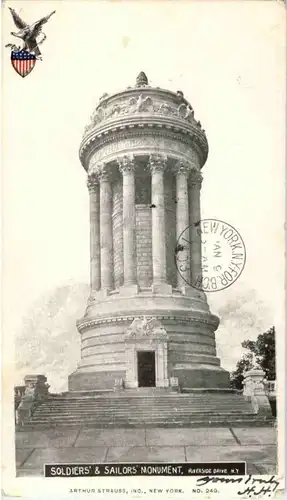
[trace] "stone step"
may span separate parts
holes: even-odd
[[[156,394],[130,397],[111,393],[109,397],[97,396],[53,397],[41,403],[34,411],[29,423],[33,428],[63,425],[71,426],[78,425],[100,427],[141,427],[148,426],[152,427],[161,426],[171,427],[180,426],[190,426],[229,425],[239,425],[245,421],[247,426],[251,422],[258,422],[258,417],[253,413],[251,404],[244,399],[242,394],[227,392],[180,394]]]
[[[119,408],[115,409],[111,408],[80,408],[74,409],[70,408],[52,409],[51,408],[35,409],[33,413],[50,414],[57,414],[61,413],[76,414],[80,413],[81,414],[89,413],[100,414],[117,414],[121,413],[126,414],[133,413],[143,413],[148,415],[155,413],[161,413],[168,414],[173,413],[184,412],[189,414],[198,413],[205,412],[203,413],[222,412],[232,412],[236,413],[241,412],[252,411],[250,406],[236,408],[228,406],[223,407],[208,407],[180,408],[182,407],[174,408],[154,408],[146,409],[141,407],[135,408],[131,408],[127,410]]]
[[[38,407],[35,411],[41,412],[58,413],[59,411],[68,412],[87,412],[85,411],[94,412],[114,412],[116,413],[120,411],[127,413],[133,411],[143,411],[147,413],[155,411],[166,411],[170,412],[181,411],[193,412],[200,411],[205,411],[205,412],[214,410],[231,411],[244,411],[250,409],[250,405],[241,405],[235,406],[228,404],[224,405],[215,405],[193,406],[167,406],[163,407],[153,406],[149,407],[141,406],[132,406],[128,408],[118,407],[114,407],[92,406],[89,407],[81,406],[76,407],[66,406],[56,408],[52,406],[51,407],[47,406],[41,407],[43,406]]]
[[[111,401],[118,402],[120,405],[124,402],[129,402],[139,400],[143,401],[147,400],[163,402],[163,401],[178,400],[182,401],[186,400],[191,401],[199,400],[200,401],[205,400],[207,401],[211,399],[214,400],[221,400],[225,398],[229,400],[236,400],[240,399],[244,400],[244,397],[240,394],[226,394],[224,393],[220,394],[216,394],[212,393],[208,394],[205,393],[200,395],[196,394],[195,395],[187,394],[176,394],[172,393],[167,396],[151,395],[146,394],[141,396],[121,396],[112,394],[111,396],[107,397],[98,396],[66,397],[57,397],[49,398],[48,401],[60,402],[73,401],[100,401],[107,402]]]
[[[161,427],[184,426],[188,427],[191,426],[195,426],[202,427],[216,425],[228,425],[232,426],[242,424],[242,426],[249,426],[250,424],[259,425],[272,425],[272,421],[260,420],[261,424],[259,424],[257,419],[250,415],[245,418],[226,418],[196,419],[175,419],[171,420],[161,419],[156,419],[148,421],[142,419],[134,420],[130,419],[128,420],[124,419],[115,421],[97,421],[93,419],[82,421],[81,419],[77,420],[73,419],[69,420],[63,420],[47,422],[40,420],[30,422],[27,426],[43,425],[41,426],[51,427],[60,425],[71,426],[89,426],[102,428],[115,427],[119,427],[123,428],[128,427]]]
[[[100,407],[94,408],[73,408],[66,407],[57,409],[48,407],[35,409],[34,413],[48,413],[46,414],[55,413],[84,413],[96,413],[98,414],[103,413],[107,413],[109,414],[114,413],[118,414],[119,412],[124,414],[138,412],[143,412],[147,414],[154,413],[152,412],[159,413],[163,412],[168,413],[176,413],[180,411],[188,413],[194,413],[201,412],[208,413],[213,411],[222,412],[241,412],[250,411],[252,407],[248,406],[239,408],[235,408],[231,406],[205,407],[181,407],[175,408],[171,407],[167,408],[146,408],[140,407],[130,408],[128,412],[127,409],[121,408],[104,408]]]
[[[142,418],[128,418],[124,417],[115,419],[108,419],[84,418],[86,419],[69,417],[63,418],[43,419],[39,418],[31,420],[31,423],[66,423],[76,422],[82,425],[94,422],[95,424],[106,425],[112,424],[112,423],[121,425],[125,424],[137,423],[156,424],[161,422],[166,424],[171,423],[177,421],[186,422],[186,423],[198,421],[203,422],[220,422],[226,421],[231,423],[234,421],[248,421],[255,416],[251,414],[247,415],[236,416],[226,415],[217,415],[209,416],[205,418],[203,416],[199,416],[196,418],[193,416],[189,418],[185,416],[176,417],[167,419],[160,417],[156,417],[148,419]]]
[[[145,418],[149,419],[154,418],[176,418],[179,416],[189,418],[207,418],[215,416],[226,417],[235,417],[249,415],[253,415],[253,412],[249,410],[248,412],[220,411],[215,411],[211,412],[207,411],[200,411],[191,413],[187,412],[171,412],[167,413],[159,412],[150,413],[134,412],[127,413],[125,412],[121,412],[116,414],[111,412],[104,413],[92,412],[80,413],[64,412],[51,414],[47,413],[33,413],[32,418],[36,419],[40,418],[45,419],[77,418],[85,419],[88,418],[93,418],[98,420],[103,419],[108,419],[112,420],[124,418],[128,419],[131,418]]]
[[[140,409],[127,412],[122,410],[114,411],[103,411],[83,410],[73,411],[69,410],[61,411],[48,411],[50,410],[41,411],[37,410],[33,412],[33,415],[41,415],[49,417],[56,415],[82,415],[83,417],[86,415],[111,416],[130,415],[128,414],[139,415],[144,415],[148,417],[151,415],[158,415],[158,414],[166,416],[173,415],[196,415],[200,414],[204,415],[213,414],[239,414],[252,413],[252,409],[250,407],[243,409],[233,409],[227,408],[219,409],[221,408],[209,409],[197,409],[193,411],[184,409],[180,409],[172,411],[170,409],[162,410],[158,410],[144,411]]]
[[[111,415],[105,414],[100,415],[92,414],[80,414],[63,413],[52,415],[44,414],[46,415],[38,414],[32,416],[32,420],[40,419],[45,420],[61,419],[70,418],[79,418],[82,420],[89,418],[93,418],[97,420],[120,420],[121,418],[126,419],[130,418],[137,419],[141,419],[150,420],[156,418],[161,418],[167,420],[174,418],[199,418],[204,419],[212,418],[218,416],[223,418],[228,417],[233,418],[244,417],[247,415],[253,415],[253,412],[246,412],[236,413],[226,412],[200,413],[202,412],[188,414],[183,412],[184,413],[168,414],[157,413],[153,414],[145,414],[141,413],[135,414],[131,417],[129,417],[124,413],[116,415]]]
[[[102,429],[109,428],[153,428],[157,427],[162,428],[191,428],[214,427],[225,427],[229,428],[232,424],[232,427],[264,427],[262,426],[271,427],[275,424],[273,420],[262,420],[254,418],[249,419],[229,421],[201,421],[203,420],[196,421],[190,420],[187,422],[181,420],[170,422],[158,422],[157,424],[144,422],[145,423],[112,423],[110,422],[106,424],[91,422],[85,422],[83,427],[87,428]],[[71,422],[60,422],[56,423],[38,422],[31,422],[17,428],[17,431],[37,430],[44,429],[56,428],[64,426],[66,428],[78,428],[83,426],[82,421],[73,421]]]
[[[98,410],[104,409],[117,411],[118,409],[122,409],[128,411],[134,409],[143,409],[149,411],[155,409],[170,409],[183,408],[189,410],[206,408],[210,409],[215,408],[234,408],[232,409],[248,408],[250,405],[247,403],[238,403],[234,405],[229,403],[215,404],[211,404],[211,403],[203,405],[196,404],[192,405],[181,405],[176,403],[168,405],[132,405],[124,406],[100,405],[102,404],[94,405],[61,405],[57,406],[53,405],[40,405],[38,408],[42,410],[47,409],[57,411],[64,409],[71,410],[85,409]]]
[[[135,401],[124,401],[122,404],[118,402],[112,400],[107,402],[105,401],[73,401],[57,402],[53,401],[43,402],[40,406],[49,406],[60,407],[67,406],[71,407],[82,406],[88,407],[90,406],[99,407],[124,407],[129,408],[135,406],[141,406],[152,407],[156,405],[160,407],[173,405],[171,406],[187,406],[191,407],[197,405],[220,405],[224,404],[233,405],[241,405],[248,404],[248,402],[244,400],[238,399],[240,400],[231,401],[227,399],[223,399],[218,401],[211,400],[191,401],[181,401],[177,400],[161,401],[147,401],[143,400]]]

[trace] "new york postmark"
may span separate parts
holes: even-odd
[[[207,292],[213,292],[222,290],[233,284],[240,276],[244,268],[246,260],[246,251],[243,239],[240,234],[234,227],[227,223],[216,219],[203,219],[197,223],[189,226],[182,232],[177,241],[175,252],[175,261],[177,270],[187,284],[197,289]],[[194,265],[195,256],[201,261],[201,265],[197,266]],[[197,246],[197,252],[193,251]]]

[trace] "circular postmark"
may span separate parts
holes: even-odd
[[[199,290],[206,292],[213,292],[222,290],[233,284],[240,276],[244,268],[246,260],[246,249],[242,238],[238,231],[228,223],[215,219],[204,219],[196,223],[188,226],[179,236],[175,250],[175,263],[178,271],[184,282]]]

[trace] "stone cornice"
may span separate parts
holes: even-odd
[[[132,322],[134,319],[139,317],[139,315],[125,315],[127,316],[114,317],[116,316],[90,319],[83,318],[77,321],[77,327],[80,333],[87,330],[99,325],[111,324],[126,323]],[[196,323],[208,325],[217,329],[219,321],[217,317],[209,314],[207,319],[201,316],[186,316],[164,315],[156,315],[149,314],[160,321],[174,321],[178,324],[192,323]]]
[[[208,144],[205,135],[195,127],[188,123],[183,123],[182,120],[163,117],[147,116],[146,114],[143,116],[132,117],[110,120],[109,124],[106,121],[103,125],[92,130],[83,140],[80,147],[80,159],[85,169],[87,169],[89,158],[91,154],[98,150],[104,145],[122,139],[148,135],[165,137],[185,143],[195,148],[200,157],[202,167],[207,159],[208,151]]]

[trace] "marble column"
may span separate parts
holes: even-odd
[[[135,293],[138,291],[137,282],[137,269],[136,246],[136,222],[135,199],[135,162],[133,156],[129,157],[125,154],[123,157],[118,159],[119,169],[123,177],[123,250],[124,272],[124,286],[121,291],[125,293]]]
[[[194,287],[199,289],[201,288],[202,272],[201,238],[200,227],[201,216],[200,203],[200,192],[202,181],[202,176],[200,172],[194,169],[191,174],[189,181],[189,189],[190,211],[190,228],[191,254],[190,258],[191,264],[191,277],[190,275],[191,283]]]
[[[92,294],[100,289],[101,283],[100,254],[100,211],[99,182],[98,178],[96,174],[93,173],[88,176],[87,184],[89,192],[90,208],[90,289]]]
[[[98,169],[100,188],[100,236],[101,258],[101,290],[107,293],[113,288],[113,247],[112,224],[112,188],[108,166],[103,163]]]
[[[177,242],[179,239],[183,232],[184,233],[180,240],[181,244],[181,249],[177,256],[177,265],[178,269],[177,278],[177,286],[182,289],[184,286],[184,290],[190,286],[190,259],[191,243],[189,240],[189,233],[188,229],[190,225],[189,216],[189,208],[188,177],[190,173],[190,163],[183,161],[178,161],[175,165],[174,169],[176,177],[176,228]]]
[[[152,288],[154,293],[171,293],[172,287],[167,284],[166,261],[166,246],[165,223],[165,211],[164,188],[164,172],[167,162],[167,158],[161,155],[151,154],[149,161],[149,165],[151,172],[152,194],[152,250],[153,272],[153,284]]]

